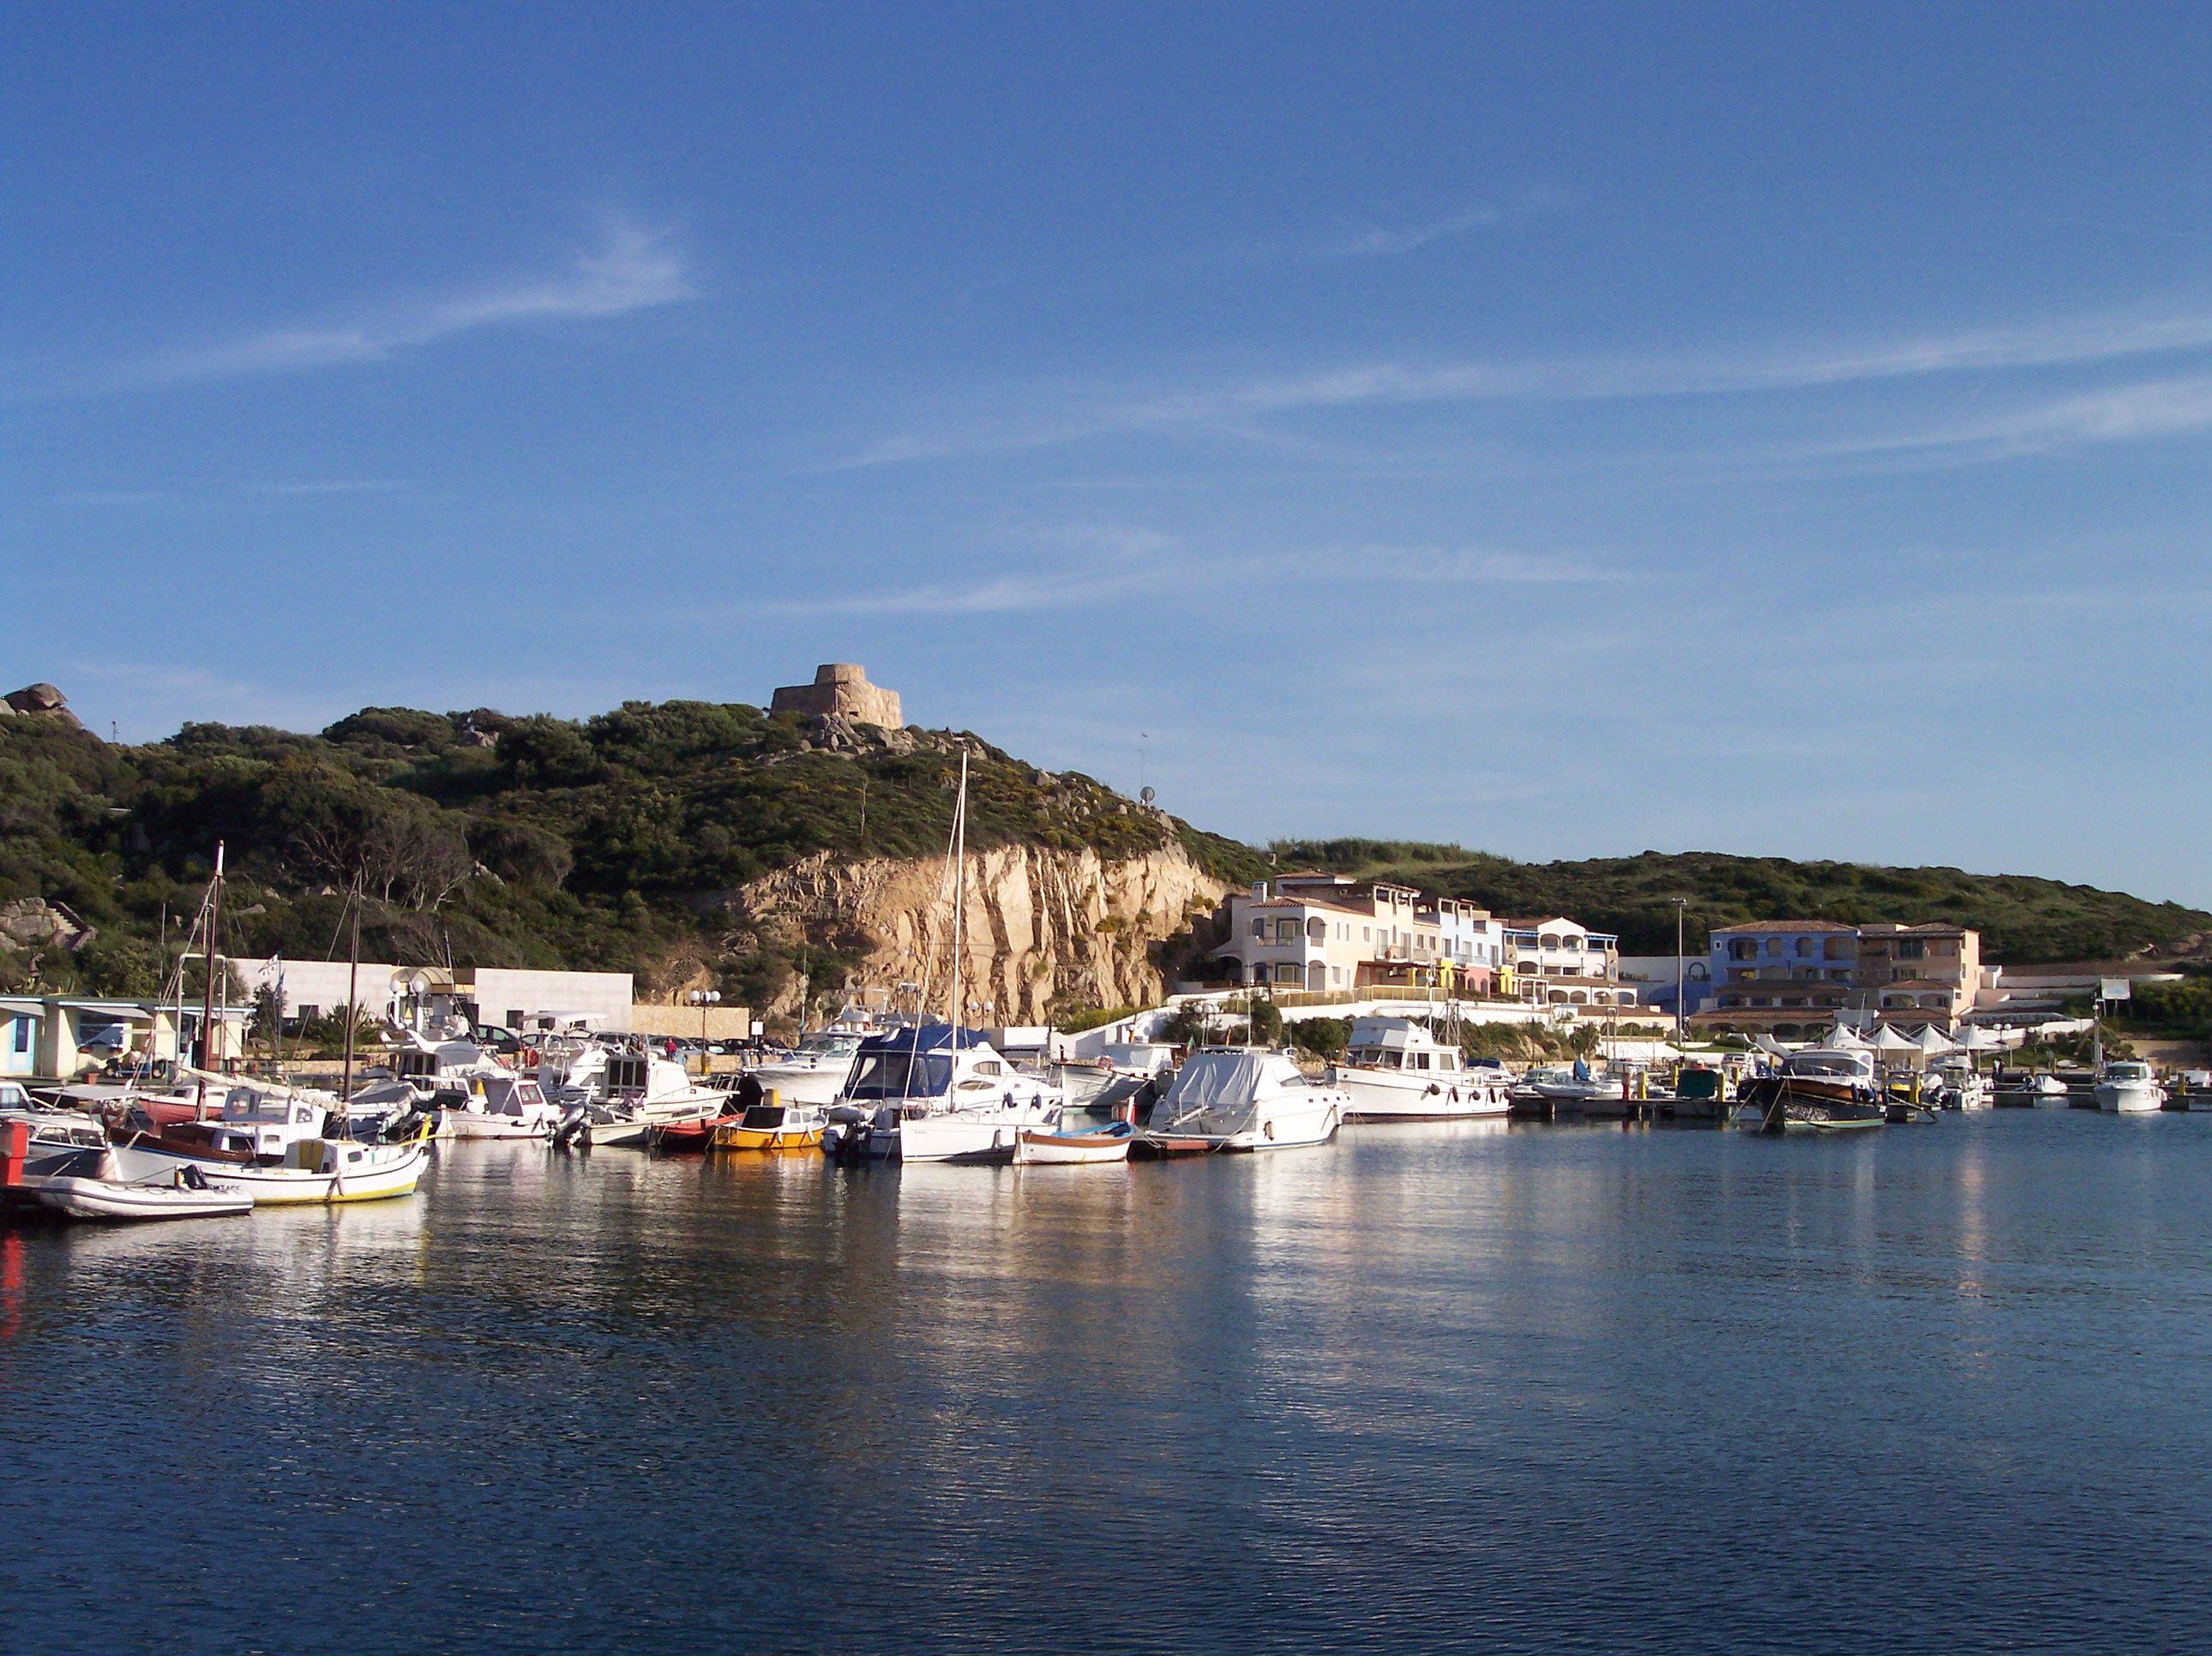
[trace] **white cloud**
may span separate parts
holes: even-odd
[[[1410,226],[1394,227],[1370,226],[1324,250],[1328,257],[1352,258],[1401,255],[1498,221],[1503,216],[1498,209],[1480,205],[1448,216]]]
[[[2001,415],[1927,425],[1885,434],[1771,451],[1763,458],[1784,463],[1835,461],[1919,461],[1941,464],[1966,464],[2047,453],[2081,446],[2191,435],[2212,428],[2212,376],[2186,376],[2124,385],[2047,401]]]
[[[687,260],[670,234],[619,222],[609,226],[598,243],[551,273],[514,278],[462,291],[410,297],[365,306],[356,316],[282,324],[230,339],[158,353],[126,366],[108,380],[108,385],[170,384],[329,367],[385,360],[447,338],[488,328],[617,317],[686,299],[694,293]]]

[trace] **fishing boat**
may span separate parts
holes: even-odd
[[[2098,1110],[2108,1113],[2153,1113],[2164,1108],[2167,1095],[2148,1064],[2129,1060],[2115,1060],[2103,1064],[2094,1090]]]
[[[1144,1135],[1170,1154],[1193,1149],[1243,1152],[1325,1144],[1334,1138],[1352,1101],[1346,1091],[1304,1074],[1286,1054],[1244,1047],[1207,1047],[1190,1055],[1152,1113]]]
[[[723,1122],[714,1129],[713,1143],[716,1149],[750,1152],[819,1149],[823,1143],[828,1118],[824,1105],[785,1101],[778,1093],[746,1106],[736,1119]]]
[[[428,1164],[431,1149],[427,1136],[400,1143],[364,1143],[348,1139],[308,1138],[293,1142],[276,1163],[231,1161],[216,1155],[172,1147],[142,1135],[111,1149],[115,1177],[126,1184],[149,1182],[185,1166],[197,1166],[204,1176],[239,1186],[262,1205],[326,1204],[382,1199],[413,1193]]]
[[[1736,1118],[1740,1124],[1762,1131],[1844,1131],[1882,1125],[1885,1119],[1886,1102],[1871,1050],[1855,1048],[1814,1048],[1788,1055],[1778,1073],[1753,1078],[1739,1088]]]
[[[254,1196],[230,1177],[212,1177],[198,1165],[187,1163],[132,1180],[114,1177],[112,1153],[90,1149],[43,1165],[36,1176],[36,1197],[40,1205],[70,1217],[108,1222],[137,1222],[235,1216],[252,1211]]]
[[[1115,1120],[1090,1128],[1068,1131],[1045,1128],[1023,1129],[1019,1133],[1015,1159],[1019,1164],[1046,1166],[1096,1165],[1127,1162],[1136,1131],[1128,1122]]]
[[[1400,1122],[1503,1115],[1510,1112],[1510,1088],[1501,1070],[1469,1067],[1457,1042],[1440,1043],[1425,1024],[1403,1017],[1362,1017],[1353,1022],[1345,1057],[1325,1072],[1328,1083],[1345,1091],[1352,1101],[1344,1119],[1356,1122]]]

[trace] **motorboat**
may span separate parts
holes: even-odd
[[[1151,1113],[1143,1137],[1170,1154],[1190,1149],[1252,1151],[1323,1144],[1333,1139],[1353,1101],[1347,1090],[1304,1074],[1286,1053],[1243,1047],[1208,1047],[1190,1055]]]
[[[570,1104],[555,1132],[555,1143],[585,1145],[645,1147],[652,1128],[717,1119],[728,1113],[729,1092],[696,1084],[680,1064],[647,1052],[611,1052],[600,1074],[598,1095]]]
[[[1871,1050],[1856,1048],[1812,1048],[1788,1055],[1778,1073],[1753,1077],[1739,1087],[1736,1118],[1740,1125],[1768,1132],[1791,1131],[1840,1131],[1881,1125],[1886,1119],[1886,1101]]]
[[[2094,1092],[2099,1111],[2108,1113],[2153,1113],[2163,1108],[2166,1101],[2166,1094],[2149,1064],[2130,1060],[2107,1061],[2100,1071]]]
[[[550,1137],[562,1113],[547,1100],[538,1081],[510,1073],[488,1073],[472,1077],[459,1101],[447,1098],[440,1106],[437,1136],[463,1140],[542,1139]]]
[[[40,1107],[23,1087],[13,1081],[0,1081],[0,1123],[21,1122],[27,1129],[27,1155],[36,1159],[74,1149],[103,1148],[109,1139],[102,1123],[77,1109]]]
[[[1931,1073],[1941,1089],[1937,1101],[1942,1109],[1970,1112],[1987,1110],[1993,1107],[1993,1089],[1988,1079],[1977,1070],[1971,1059],[1961,1056],[1945,1059],[1937,1064]]]
[[[1403,1017],[1361,1017],[1353,1022],[1345,1057],[1326,1071],[1327,1083],[1345,1091],[1352,1100],[1344,1119],[1359,1123],[1445,1119],[1507,1114],[1510,1108],[1510,1088],[1502,1070],[1469,1067],[1460,1047],[1438,1042],[1425,1025]]]
[[[113,1154],[105,1150],[86,1150],[43,1164],[37,1176],[36,1198],[42,1206],[72,1218],[116,1222],[238,1216],[252,1211],[255,1197],[229,1176],[213,1176],[197,1164],[185,1162],[131,1180],[113,1176]]]
[[[797,1048],[787,1056],[755,1066],[748,1071],[764,1090],[772,1090],[787,1104],[826,1107],[836,1100],[851,1071],[854,1060],[866,1036],[852,1031],[828,1030],[802,1037]]]
[[[827,1120],[826,1107],[816,1103],[786,1103],[779,1094],[746,1106],[735,1120],[726,1120],[714,1127],[711,1142],[716,1149],[748,1152],[818,1149],[822,1145]]]
[[[1577,1108],[1595,1100],[1618,1098],[1621,1092],[1619,1080],[1601,1081],[1595,1077],[1585,1062],[1578,1058],[1571,1065],[1547,1065],[1528,1071],[1512,1089],[1511,1095],[1525,1101],[1540,1101],[1557,1107]]]
[[[829,1110],[829,1147],[875,1159],[988,1163],[1012,1162],[1021,1130],[1056,1127],[1065,1101],[1059,1089],[1018,1070],[979,1033],[947,1024],[923,1024],[868,1037],[861,1044],[846,1084]]]
[[[1128,1122],[1115,1120],[1092,1127],[1072,1130],[1024,1129],[1019,1133],[1015,1161],[1023,1165],[1058,1166],[1084,1166],[1127,1162],[1136,1131]]]

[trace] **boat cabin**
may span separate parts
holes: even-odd
[[[1814,1048],[1790,1054],[1784,1061],[1781,1072],[1784,1077],[1874,1083],[1877,1077],[1874,1053],[1869,1050],[1838,1048]]]
[[[868,1037],[860,1043],[842,1095],[846,1101],[880,1103],[911,1100],[942,1101],[949,1107],[986,1105],[1010,1091],[1018,1079],[1013,1066],[976,1031],[941,1025],[923,1025]]]
[[[1455,1076],[1462,1071],[1464,1058],[1457,1048],[1437,1042],[1425,1026],[1409,1019],[1395,1017],[1364,1017],[1354,1021],[1343,1064],[1351,1067],[1424,1074]]]

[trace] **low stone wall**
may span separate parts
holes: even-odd
[[[739,1040],[750,1037],[752,1015],[748,1007],[723,1005],[705,1008],[656,1003],[633,1003],[630,1028],[633,1033],[693,1038],[702,1036],[703,1014],[705,1038],[711,1040]]]

